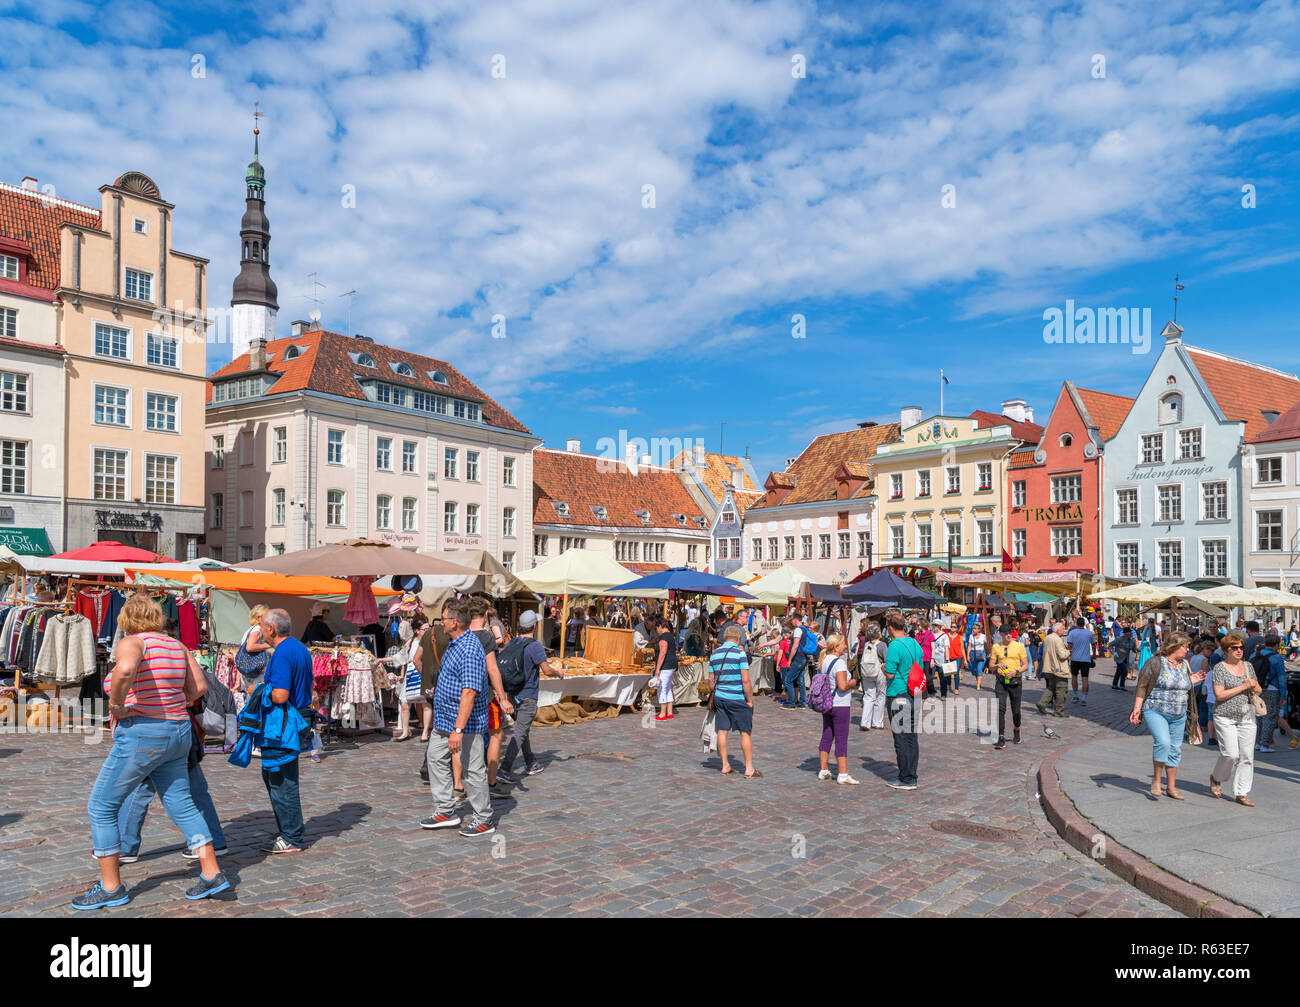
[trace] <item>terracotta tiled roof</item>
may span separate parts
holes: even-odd
[[[696,464],[694,454],[683,451],[670,462],[668,467],[695,473],[703,484],[705,489],[715,502],[720,504],[724,496],[723,484],[732,482],[732,465],[740,469],[740,480],[734,484],[733,499],[741,516],[754,503],[763,498],[763,492],[755,486],[743,459],[737,456],[706,453],[704,466]]]
[[[1037,445],[1042,436],[1043,427],[1035,423],[1014,421],[1009,417],[996,413],[978,410],[970,414],[970,418],[977,420],[980,428],[984,429],[995,426],[1006,425],[1011,427],[1012,436],[1025,443]]]
[[[1125,396],[1076,387],[1079,396],[1096,426],[1103,441],[1111,439],[1115,436],[1131,408],[1135,400]]]
[[[667,468],[639,466],[634,476],[623,462],[585,454],[540,448],[533,451],[534,525],[569,525],[617,528],[670,530],[703,534],[707,532],[707,524],[702,526],[700,508],[690,496],[677,473]],[[601,520],[595,511],[596,506],[605,508],[605,519]],[[643,521],[637,511],[649,511],[648,521]],[[567,513],[560,513],[556,503],[567,504]],[[677,521],[676,514],[685,514],[685,525]]]
[[[1186,351],[1222,411],[1229,419],[1245,421],[1244,437],[1249,441],[1263,432],[1269,424],[1263,414],[1265,410],[1286,411],[1300,398],[1300,380],[1297,376],[1214,352],[1186,346]]]
[[[856,428],[815,438],[790,466],[787,473],[772,473],[769,479],[775,480],[777,485],[789,485],[783,480],[790,475],[795,476],[795,486],[780,502],[781,506],[793,504],[836,499],[837,493],[835,474],[840,464],[845,462],[866,465],[874,456],[879,445],[900,439],[900,423],[894,423]],[[858,489],[853,498],[868,497],[873,491],[873,480],[867,479]],[[762,501],[751,506],[750,511],[766,507]]]
[[[450,364],[418,354],[322,330],[315,330],[298,336],[274,340],[267,344],[268,370],[281,375],[268,391],[269,395],[308,390],[363,400],[367,398],[356,377],[381,379],[389,383],[480,403],[484,421],[487,425],[529,434],[526,427]],[[211,375],[210,381],[238,375],[249,369],[249,354],[244,353]],[[367,353],[378,365],[373,369],[357,365],[349,354]],[[399,376],[390,365],[408,363],[415,376]],[[448,379],[448,384],[435,383],[428,375],[427,371],[442,371]],[[290,345],[299,348],[298,356],[285,361]]]
[[[88,230],[100,230],[100,210],[47,196],[39,192],[0,182],[0,235],[31,245],[32,257],[28,262],[27,278],[29,285],[49,290],[57,289],[60,281],[61,224],[66,222]]]
[[[1033,451],[1019,451],[1011,453],[1009,460],[1009,468],[1017,468],[1031,467],[1036,464]]]
[[[779,488],[793,488],[796,484],[795,473],[788,471],[770,473],[764,485],[769,485]]]
[[[1262,432],[1249,440],[1250,443],[1271,443],[1281,441],[1300,439],[1300,400],[1294,405],[1282,414]]]
[[[842,464],[846,473],[850,478],[859,479],[865,479],[870,478],[869,463],[858,461],[845,460]]]

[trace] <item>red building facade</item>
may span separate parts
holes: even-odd
[[[1063,384],[1036,450],[1013,453],[1008,468],[1008,541],[1005,545],[1017,572],[1073,571],[1096,572],[1103,569],[1100,503],[1104,444],[1119,428],[1134,401],[1127,397],[1083,389],[1068,381]]]

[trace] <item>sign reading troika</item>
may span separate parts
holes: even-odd
[[[1045,507],[1029,507],[1021,508],[1024,518],[1029,521],[1083,521],[1083,509],[1080,503],[1070,504],[1064,503]]]

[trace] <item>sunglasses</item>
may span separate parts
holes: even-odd
[[[1244,646],[1240,645],[1230,645],[1226,648],[1229,650],[1244,650]]]

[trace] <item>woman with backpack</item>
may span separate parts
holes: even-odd
[[[826,638],[826,654],[819,673],[814,677],[808,696],[809,706],[822,714],[822,735],[819,747],[819,781],[832,779],[832,775],[828,767],[830,750],[834,742],[838,774],[835,778],[836,783],[842,785],[860,785],[858,781],[847,773],[847,746],[850,721],[852,694],[859,680],[850,676],[845,658],[848,643],[841,634],[832,634]]]

